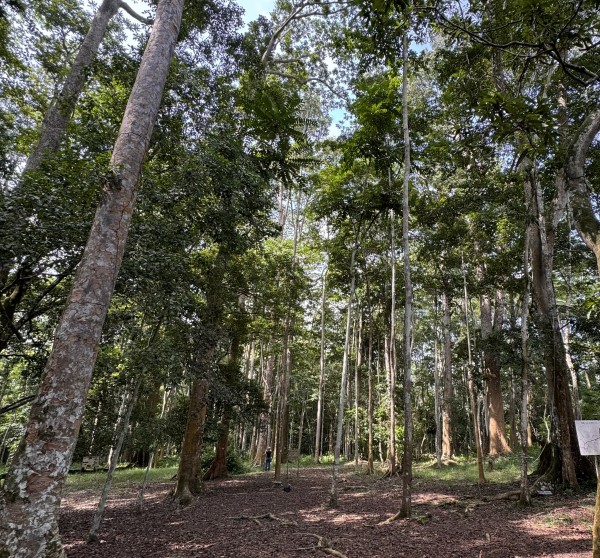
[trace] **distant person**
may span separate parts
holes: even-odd
[[[266,450],[265,455],[265,471],[270,471],[270,467],[272,456],[271,448],[269,446]]]

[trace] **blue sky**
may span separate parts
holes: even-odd
[[[247,22],[257,19],[259,15],[263,15],[267,16],[274,7],[274,0],[237,0],[237,3],[245,9],[244,21]]]

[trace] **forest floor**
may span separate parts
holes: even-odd
[[[530,509],[519,509],[513,501],[483,501],[483,499],[519,487],[516,483],[490,483],[479,486],[468,481],[453,482],[415,475],[413,494],[413,519],[380,524],[400,509],[401,481],[357,474],[348,465],[343,471],[338,510],[328,509],[327,504],[331,482],[331,466],[284,470],[283,480],[291,486],[289,493],[273,482],[273,473],[258,472],[206,483],[206,493],[185,508],[178,508],[169,497],[173,482],[154,482],[147,487],[144,513],[136,513],[137,485],[116,485],[109,500],[97,543],[87,544],[85,540],[99,496],[99,490],[68,487],[61,508],[60,527],[68,558],[177,558],[181,557],[242,558],[334,556],[352,558],[520,558],[531,557],[582,558],[591,556],[592,528],[595,494],[591,491],[570,495],[536,496]]]

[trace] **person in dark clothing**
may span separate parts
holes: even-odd
[[[271,448],[269,446],[266,450],[265,455],[265,471],[269,471],[271,462],[272,456]]]

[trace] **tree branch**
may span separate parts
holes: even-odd
[[[318,82],[322,84],[330,91],[339,98],[343,99],[344,101],[348,100],[345,94],[335,90],[327,81],[321,78],[315,77],[302,78],[298,76],[291,74],[286,74],[286,73],[273,70],[267,70],[266,74],[279,76],[279,77],[291,79],[302,85],[306,85],[310,82]]]
[[[147,18],[139,14],[132,9],[125,1],[121,0],[119,3],[119,7],[123,9],[126,12],[132,17],[138,21],[144,24],[149,25],[153,25],[154,21],[153,19]]]

